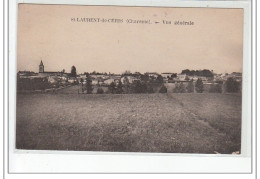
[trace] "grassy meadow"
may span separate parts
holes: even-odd
[[[157,93],[153,94],[104,94],[100,95],[94,94],[67,94],[62,92],[57,94],[48,93],[38,94],[17,94],[16,147],[17,149],[59,150],[100,151],[139,152],[189,153],[223,153],[230,154],[236,151],[240,151],[241,139],[241,95],[235,94],[213,94],[209,93],[197,94],[179,94],[171,93],[161,94]]]

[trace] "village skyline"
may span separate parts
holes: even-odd
[[[227,73],[229,74],[234,72],[238,73],[242,73],[242,68],[241,70],[233,71],[232,70],[226,71],[214,71],[216,70],[205,67],[207,68],[201,68],[195,69],[191,67],[190,68],[186,67],[182,68],[178,68],[178,70],[163,70],[165,71],[151,70],[147,69],[146,71],[142,71],[126,69],[119,70],[113,71],[109,70],[105,71],[101,71],[93,68],[94,69],[89,69],[83,70],[82,71],[83,67],[80,68],[81,70],[78,70],[78,66],[77,65],[72,65],[69,67],[63,68],[62,65],[61,65],[57,67],[52,66],[45,63],[44,64],[46,71],[52,71],[61,72],[64,70],[65,73],[70,73],[71,71],[71,67],[74,66],[75,66],[78,74],[83,74],[87,72],[90,73],[94,72],[101,73],[121,74],[125,73],[127,70],[127,72],[136,73],[177,73],[177,74],[182,72],[182,71],[187,69],[192,70],[199,70],[197,71],[204,70],[209,70],[216,74],[223,74]],[[27,68],[21,69],[22,68],[18,69],[17,67],[17,72],[22,71],[28,71],[38,73],[39,69],[39,61],[38,64],[36,65],[28,65]],[[44,60],[39,60],[42,61],[44,62]],[[79,66],[80,67],[80,64]]]

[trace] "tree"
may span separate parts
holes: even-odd
[[[134,81],[133,84],[132,83],[134,93],[146,93],[147,91],[147,84],[143,82],[139,81]]]
[[[173,90],[174,93],[185,93],[186,91],[183,83],[181,82],[180,84],[176,84],[175,88]]]
[[[141,81],[142,81],[146,83],[149,81],[149,75],[147,74],[143,74],[145,75],[141,75]]]
[[[204,88],[202,80],[200,78],[196,81],[195,88],[198,93],[202,93],[204,90]]]
[[[193,93],[194,92],[194,88],[193,81],[190,81],[187,86],[186,88],[188,93]]]
[[[213,76],[213,71],[207,70],[209,69],[199,70],[195,70],[197,71],[193,70],[185,69],[186,70],[182,70],[181,74],[185,74],[189,76],[195,76],[193,75],[200,76],[209,77],[213,77],[214,75]]]
[[[226,84],[226,91],[230,93],[234,93],[239,91],[239,84],[234,78],[230,77],[227,79],[225,86]]]
[[[90,76],[88,76],[86,80],[86,84],[87,94],[92,94],[93,89],[92,85],[92,81]]]
[[[214,75],[213,76],[213,71],[207,70],[209,69],[206,69],[202,70],[202,76],[209,77],[213,77]]]
[[[71,67],[71,72],[70,76],[72,77],[76,77],[77,75],[76,71],[76,67],[74,66]]]
[[[129,93],[130,88],[130,84],[129,80],[127,76],[126,75],[123,79],[123,83],[125,88],[125,92],[128,93]]]
[[[133,87],[134,89],[132,90],[136,93],[142,93],[142,86],[140,81],[134,81],[133,83]]]
[[[83,73],[85,74],[87,78],[88,78],[90,74],[87,72]]]
[[[159,91],[159,93],[167,93],[167,86],[166,88],[163,84]]]
[[[83,81],[85,81],[81,78],[80,80],[82,93],[83,93]]]
[[[113,82],[111,82],[108,88],[110,93],[114,94],[116,91],[116,84]]]
[[[120,80],[117,86],[116,92],[119,94],[121,94],[123,91],[123,85],[121,81],[122,80]]]
[[[171,76],[171,78],[177,78],[177,74],[175,73],[174,72]]]
[[[156,80],[159,84],[163,84],[163,77],[160,75],[159,74]]]
[[[188,69],[184,69],[186,70],[182,70],[181,74],[191,75],[190,74],[190,70]]]
[[[185,81],[189,81],[190,80],[188,76],[186,76],[185,79]]]
[[[127,71],[123,72],[123,75],[131,75],[131,71],[129,70],[125,70]]]

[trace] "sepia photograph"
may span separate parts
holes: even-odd
[[[28,150],[124,152],[161,153],[222,154],[241,155],[241,150],[243,53],[243,38],[244,8],[205,8],[110,6],[74,5],[19,4],[17,22],[16,103],[15,149]]]

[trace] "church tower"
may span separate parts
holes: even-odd
[[[39,67],[39,73],[44,73],[44,66],[42,60],[41,61]]]

